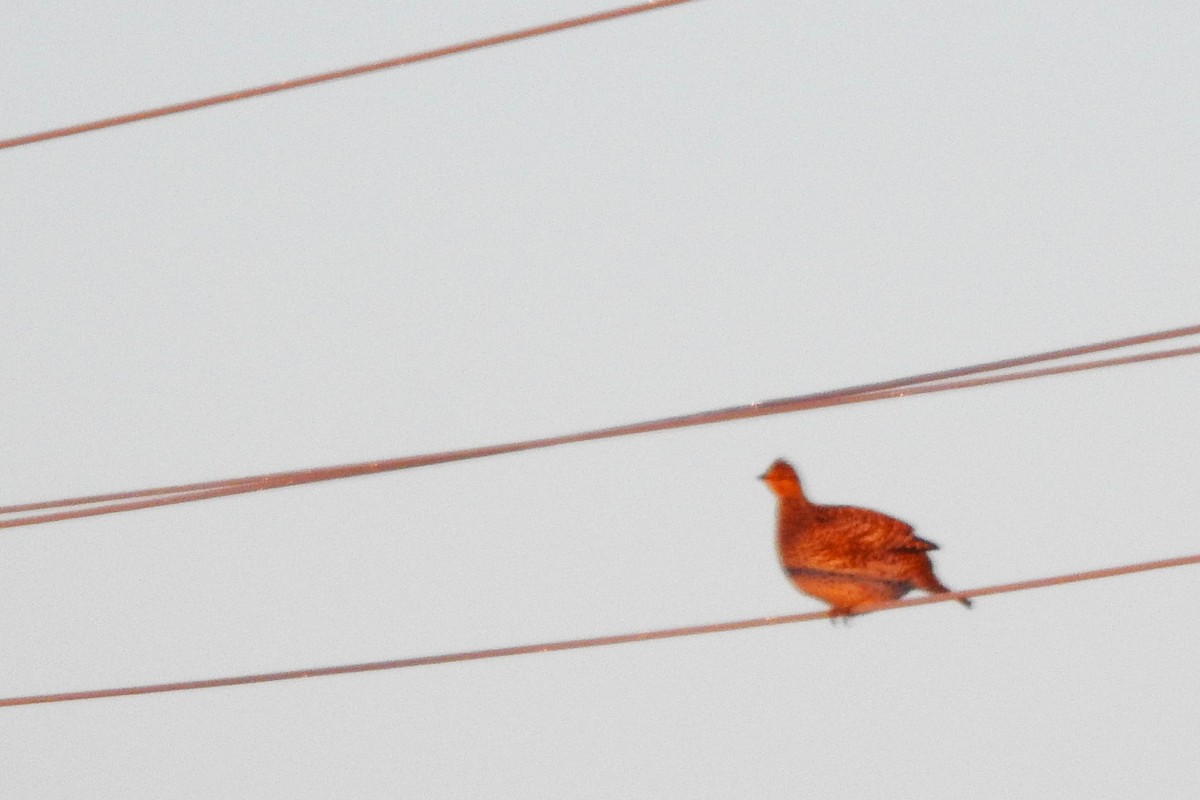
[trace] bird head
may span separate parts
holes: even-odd
[[[802,496],[798,475],[790,463],[783,459],[777,459],[770,466],[766,472],[758,477],[766,483],[769,489],[778,497],[791,497]]]

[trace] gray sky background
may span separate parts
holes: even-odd
[[[800,393],[1194,323],[1200,306],[1200,14],[1191,3],[1039,6],[708,1],[375,75],[0,153],[0,504],[323,465],[547,435]],[[5,532],[0,537],[0,697],[368,661],[816,610],[781,577],[773,557],[773,498],[754,478],[779,455],[794,460],[815,500],[869,505],[904,518],[941,547],[935,564],[947,585],[963,588],[1197,552],[1198,360],[1180,360],[658,434]],[[1066,587],[870,616],[836,628],[824,622],[607,648],[250,687],[2,710],[0,794],[5,798],[650,797],[1182,797],[1200,781],[1200,583],[1193,567]],[[0,9],[0,136],[10,136],[405,53],[603,8],[594,2],[184,3],[10,3]]]

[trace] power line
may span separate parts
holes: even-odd
[[[40,704],[224,687],[443,664],[529,654],[563,651],[754,628],[831,618],[831,611],[757,618],[736,621],[527,645],[392,660],[209,679],[61,693],[0,698],[0,707]],[[966,598],[972,598],[1047,587],[1200,563],[1200,554],[983,587],[971,590],[937,594],[879,604],[865,614]]]
[[[597,440],[818,408],[952,390],[1189,355],[1200,354],[1200,345],[1012,372],[1001,370],[1200,334],[1200,326],[1191,326],[1129,337],[840,389],[570,434],[451,451],[213,481],[6,506],[0,508],[0,515],[23,514],[40,510],[49,512],[0,520],[1,529],[149,508],[285,487]],[[966,377],[997,372],[983,377]]]
[[[645,2],[476,39],[384,60],[221,94],[146,110],[1,140],[0,149],[11,148],[217,105],[266,95],[408,65],[611,20],[694,1],[690,0],[651,0]]]
[[[766,409],[777,405],[837,398],[911,386],[1064,359],[1196,335],[1200,335],[1200,325],[1192,325],[1009,358],[808,394],[766,401],[724,409],[605,429],[611,431],[621,431],[641,425],[653,425],[671,420],[695,418],[756,407]],[[94,495],[0,507],[0,514],[5,514],[153,495],[183,493],[296,475],[313,470],[303,470],[159,487],[149,489]],[[405,459],[363,463],[381,464]],[[353,468],[361,465],[345,465]]]

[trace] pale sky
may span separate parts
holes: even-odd
[[[343,463],[542,436],[815,391],[1200,322],[1200,13],[1192,3],[1043,6],[705,1],[369,76],[0,152],[0,504]],[[1192,358],[609,441],[0,532],[0,697],[326,666],[820,610],[780,575],[773,548],[773,498],[754,477],[779,455],[793,460],[814,500],[884,509],[942,546],[934,561],[944,583],[960,589],[1200,552],[1197,470],[1199,359]],[[266,685],[0,709],[0,798],[616,797],[1185,798],[1200,784],[1200,572],[1191,567],[898,612],[657,642]],[[10,3],[0,8],[0,138],[362,63],[605,8],[581,1],[180,3]]]

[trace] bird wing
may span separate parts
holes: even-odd
[[[878,577],[881,567],[906,553],[922,553],[937,548],[934,544],[916,536],[911,526],[904,522],[872,510],[845,506],[825,506],[817,508],[815,517],[806,525],[802,535],[781,543],[780,552],[781,561],[786,569],[805,568],[839,573],[849,576]]]
[[[912,526],[900,520],[870,509],[847,506],[828,506],[819,508],[817,517],[828,536],[835,537],[849,546],[880,550],[924,552],[938,549],[937,545],[915,535]]]

